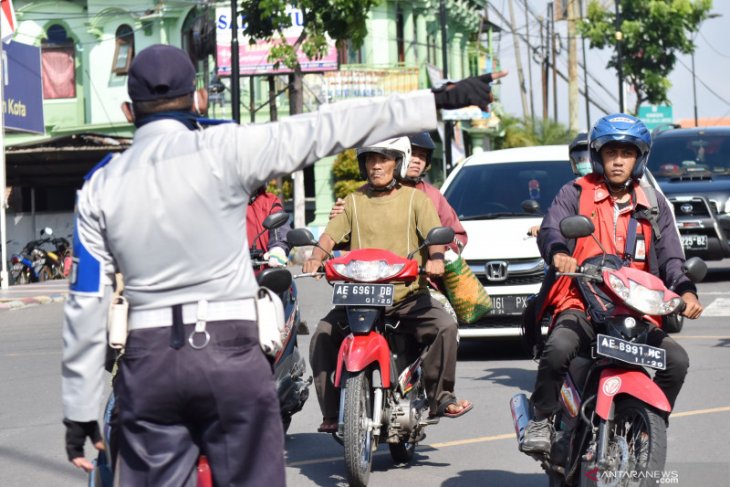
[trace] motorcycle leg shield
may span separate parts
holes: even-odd
[[[372,363],[377,363],[382,379],[382,387],[389,388],[391,383],[391,371],[390,366],[391,362],[390,349],[386,339],[379,333],[372,331],[366,335],[350,335],[343,340],[338,355],[337,366],[334,383],[335,387],[340,387],[343,369],[349,372],[358,372],[364,370]]]
[[[641,371],[612,368],[607,368],[602,371],[599,383],[596,410],[597,415],[604,420],[612,420],[614,397],[619,394],[628,394],[659,410],[669,414],[671,407],[664,393],[650,378],[645,372]]]

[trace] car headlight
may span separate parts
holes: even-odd
[[[365,261],[353,260],[346,264],[334,264],[333,269],[339,274],[353,280],[363,282],[372,282],[386,279],[396,275],[404,268],[404,264],[388,264],[385,260],[369,261]]]
[[[615,293],[624,300],[627,305],[640,312],[649,315],[665,315],[673,313],[680,304],[682,299],[677,297],[664,301],[664,292],[656,290],[650,289],[632,280],[628,280],[629,284],[628,288],[621,279],[615,275],[609,273],[608,280],[608,284]]]

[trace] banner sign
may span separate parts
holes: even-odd
[[[43,99],[42,89],[40,48],[16,42],[12,42],[3,45],[2,58],[2,69],[3,95],[2,106],[4,118],[4,129],[13,130],[37,133],[44,133]]]
[[[242,35],[245,19],[239,16],[238,23],[239,57],[240,75],[257,75],[288,74],[293,71],[281,63],[278,69],[274,69],[274,63],[267,60],[271,47],[281,42],[278,38],[271,41],[259,40],[251,44],[250,37]],[[232,31],[231,24],[231,12],[229,8],[217,8],[216,14],[217,72],[218,76],[231,76],[231,49]],[[297,57],[303,72],[315,72],[332,71],[338,69],[338,55],[334,40],[328,39],[328,50],[322,58],[310,60],[300,49],[297,53]],[[300,9],[289,7],[288,12],[292,20],[292,27],[283,31],[288,44],[293,45],[301,34],[303,23],[303,15]]]

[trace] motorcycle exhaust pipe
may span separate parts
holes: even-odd
[[[523,392],[515,395],[511,398],[510,405],[515,431],[520,446],[524,440],[525,430],[531,418],[531,410],[528,398]]]

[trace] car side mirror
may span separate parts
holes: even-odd
[[[262,224],[263,227],[268,230],[274,229],[280,227],[285,224],[289,221],[289,214],[283,211],[268,215],[264,220]]]
[[[287,237],[287,241],[290,247],[296,247],[313,245],[317,245],[317,242],[314,238],[312,234],[308,229],[304,228],[300,228],[298,229],[294,229],[288,232]]]
[[[590,219],[583,215],[575,215],[567,217],[560,221],[559,225],[561,233],[564,237],[572,239],[589,236],[595,231],[594,225]]]
[[[532,199],[528,199],[521,202],[521,207],[527,214],[537,214],[540,210],[540,206],[537,201]]]
[[[682,266],[682,270],[692,282],[697,283],[701,282],[706,276],[708,268],[705,262],[701,258],[697,257],[690,257]]]

